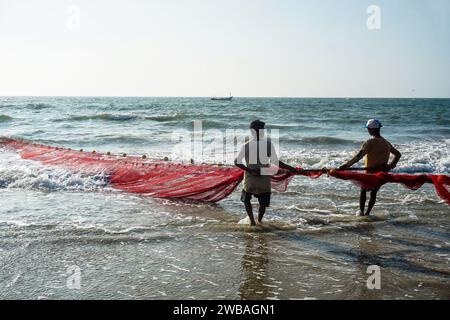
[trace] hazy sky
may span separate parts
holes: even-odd
[[[38,0],[0,0],[0,95],[208,96],[233,94],[237,96],[394,97],[450,97],[450,1],[446,0],[341,0],[160,0]],[[366,12],[369,5],[377,5],[381,10],[381,30],[369,30],[366,23],[369,16]]]

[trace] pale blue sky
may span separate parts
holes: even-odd
[[[450,97],[450,0],[391,0],[387,1],[343,0],[223,0],[125,0],[121,1],[103,0],[0,0],[0,95],[208,96],[227,95],[230,91],[236,96],[347,97]],[[374,4],[381,8],[381,30],[367,30],[367,7]],[[70,29],[66,26],[69,17],[68,8],[74,4],[80,11],[80,28]]]

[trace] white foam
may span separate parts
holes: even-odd
[[[397,149],[402,153],[402,157],[397,167],[393,172],[410,173],[446,173],[450,172],[450,139],[442,139],[444,140],[422,141],[417,141],[405,144],[396,144]],[[281,158],[297,165],[307,168],[337,167],[351,158],[357,153],[358,149],[333,150],[331,149],[300,148],[296,150],[281,150]],[[363,166],[362,160],[360,165]]]
[[[450,172],[450,139],[441,139],[439,140],[432,140],[412,141],[408,143],[394,144],[402,153],[402,157],[397,167],[393,172],[410,173],[446,173]],[[292,148],[281,143],[279,153],[281,160],[297,166],[308,168],[319,169],[325,167],[331,168],[340,166],[354,156],[358,151],[358,146],[347,146],[341,149],[330,148],[321,144],[306,147],[302,145]],[[204,152],[202,161],[206,163],[216,163],[221,162],[227,165],[233,165],[233,161],[237,151],[229,152],[224,156],[222,147],[218,146],[215,153]],[[187,162],[191,159],[180,154],[172,154],[170,159],[182,162]],[[209,146],[213,150],[214,143]],[[362,160],[359,166],[363,166]]]
[[[62,190],[73,191],[86,191],[95,190],[106,185],[106,177],[102,175],[89,176],[59,168],[41,165],[38,162],[21,159],[17,154],[4,151],[0,153],[0,187],[5,188],[14,188],[47,191],[58,191]]]
[[[250,219],[248,216],[244,218],[239,221],[238,224],[243,225],[249,225],[251,224]]]

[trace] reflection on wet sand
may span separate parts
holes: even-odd
[[[376,237],[376,228],[374,224],[370,223],[365,226],[364,231],[360,234],[358,234],[357,248],[355,248],[355,255],[357,263],[357,267],[359,272],[359,278],[363,280],[359,285],[355,286],[355,294],[354,299],[383,299],[382,290],[374,289],[369,289],[367,286],[367,280],[374,272],[368,272],[368,267],[374,265],[374,257],[380,254],[380,248],[377,241],[373,241]],[[383,266],[379,265],[377,266],[381,268],[381,274]]]
[[[267,235],[263,233],[249,233],[244,235],[245,247],[245,251],[242,260],[242,278],[240,286],[240,293],[241,299],[249,300],[264,299],[270,296],[271,294],[270,280],[268,279],[267,268],[269,260],[268,256],[269,250],[267,240]]]

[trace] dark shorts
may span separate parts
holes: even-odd
[[[372,191],[377,191],[381,188],[377,187],[379,188],[375,188],[369,189],[361,188],[361,191],[371,192]]]
[[[270,206],[271,192],[264,193],[260,194],[255,194],[249,193],[244,190],[242,190],[241,199],[242,202],[246,202],[251,200],[252,196],[253,196],[258,199],[259,205],[261,206],[268,207]]]

